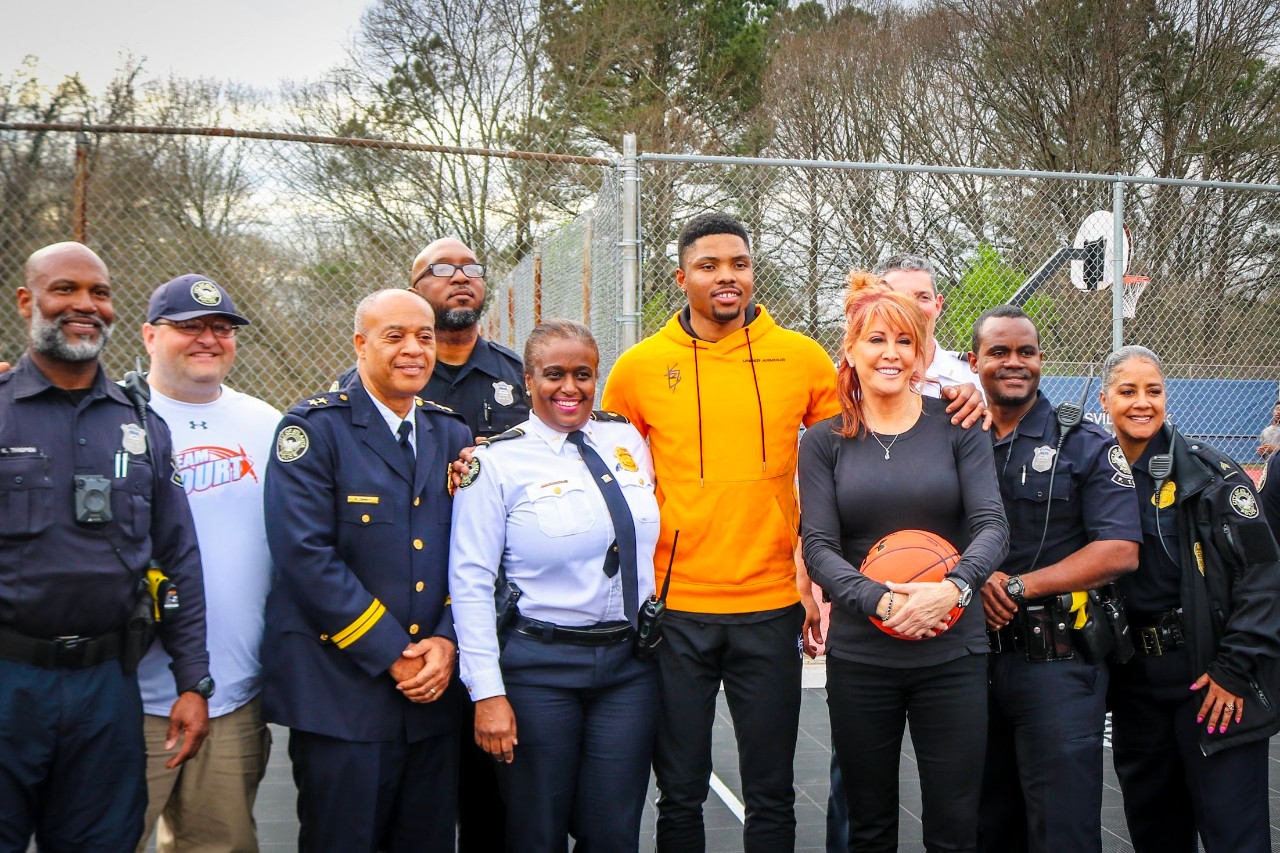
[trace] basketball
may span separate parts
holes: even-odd
[[[899,583],[942,581],[947,573],[959,562],[960,556],[951,544],[938,535],[923,530],[903,530],[888,535],[873,545],[860,568],[863,574],[881,583],[891,581]],[[872,614],[870,621],[887,634],[902,639],[912,639],[884,626],[882,620]],[[948,624],[953,624],[963,611],[957,606],[949,613]]]

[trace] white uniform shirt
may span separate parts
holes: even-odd
[[[272,564],[264,530],[263,480],[281,413],[263,401],[223,386],[218,400],[205,404],[179,402],[152,389],[150,406],[168,423],[172,435],[176,469],[181,474],[193,516],[203,565],[208,647],[216,691],[209,703],[209,716],[216,717],[232,712],[252,699],[260,690],[260,649],[263,635],[265,600],[271,584]],[[138,675],[145,713],[167,717],[176,698],[174,680],[168,668],[170,658],[156,641],[141,662]]]
[[[460,656],[460,674],[474,701],[504,694],[495,624],[494,590],[499,564],[523,593],[517,608],[523,616],[564,626],[581,627],[628,619],[623,607],[622,572],[609,579],[603,572],[604,558],[616,536],[606,503],[578,451],[565,436],[533,416],[521,426],[526,435],[477,448],[478,477],[454,497],[450,560],[450,594]],[[620,484],[636,525],[639,604],[655,591],[652,561],[659,532],[659,511],[655,495],[652,461],[644,440],[631,424],[592,420],[583,428],[588,444],[596,450]]]
[[[977,374],[973,373],[966,359],[950,352],[943,350],[934,339],[934,357],[926,372],[926,382],[921,383],[921,393],[935,398],[940,397],[940,389],[970,383],[974,384],[985,401],[985,394],[978,380]]]

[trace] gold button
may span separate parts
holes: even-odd
[[[557,486],[554,490],[555,495],[556,494],[560,494],[561,493],[561,489]]]
[[[415,590],[418,592],[423,592],[425,585],[423,581],[418,581],[415,586]]]
[[[416,507],[420,505],[420,497],[415,497],[412,505]]]
[[[370,521],[370,516],[367,514],[363,514],[361,517],[362,522],[367,523]]]
[[[321,634],[319,639],[323,642],[324,641],[328,641],[329,639],[329,635],[325,634]]]
[[[348,396],[344,394],[340,394],[339,396],[341,401],[346,401],[348,400]]]
[[[417,550],[421,550],[424,546],[424,542],[420,539],[413,539],[413,547]]]
[[[409,633],[412,635],[417,635],[419,631],[419,625],[415,623],[409,627]]]

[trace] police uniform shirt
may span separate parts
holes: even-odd
[[[450,561],[450,589],[461,660],[461,676],[475,701],[504,693],[496,634],[494,592],[498,565],[523,593],[518,606],[522,616],[563,626],[580,627],[628,619],[623,609],[622,570],[610,579],[603,572],[605,554],[616,538],[608,507],[575,446],[562,434],[532,416],[522,427],[524,436],[476,448],[479,475],[455,496]],[[652,558],[660,529],[651,458],[642,437],[630,423],[591,420],[583,428],[587,440],[609,467],[622,488],[636,526],[639,601],[654,593]]]
[[[179,691],[188,690],[208,674],[201,567],[194,526],[185,494],[173,466],[170,434],[162,419],[152,413],[144,429],[128,396],[99,369],[91,388],[75,396],[51,384],[25,354],[14,369],[0,376],[0,626],[34,637],[97,636],[122,629],[130,615],[141,575],[154,555],[181,592],[181,608],[161,626],[161,638],[174,660],[173,677]],[[110,481],[110,521],[90,526],[75,521],[75,476],[96,475]]]
[[[445,406],[461,415],[474,436],[491,437],[519,424],[529,417],[529,406],[524,387],[523,366],[519,357],[511,350],[479,337],[470,356],[463,365],[453,366],[438,362],[421,394],[426,399]],[[333,391],[347,387],[357,372],[352,366],[334,384]]]
[[[1280,542],[1280,451],[1271,454],[1263,470],[1259,483],[1258,490],[1259,498],[1263,508],[1265,517],[1271,527],[1273,535]]]
[[[1133,611],[1149,614],[1180,607],[1181,567],[1172,557],[1180,553],[1177,512],[1177,485],[1172,479],[1163,483],[1159,495],[1155,494],[1153,480],[1148,472],[1151,457],[1170,452],[1169,440],[1163,429],[1156,433],[1133,466],[1143,537],[1138,570],[1121,576],[1119,583],[1127,605]]]
[[[1118,444],[1101,427],[1085,421],[1074,428],[1058,450],[1060,432],[1054,408],[1039,391],[1036,402],[1010,434],[994,441],[996,469],[1010,532],[1009,553],[999,570],[1013,576],[1058,562],[1094,540],[1142,541],[1132,473]]]
[[[400,438],[399,434],[402,424],[409,423],[409,428],[407,442],[412,447],[416,447],[416,429],[415,420],[412,416],[412,410],[409,418],[402,418],[371,394],[367,394],[370,400],[385,422],[399,443]]]
[[[941,389],[966,384],[976,384],[976,376],[971,370],[967,360],[958,355],[942,349],[934,339],[935,355],[926,372],[926,382],[922,383],[921,393],[939,398]],[[979,394],[985,399],[985,393],[979,384],[978,387]]]

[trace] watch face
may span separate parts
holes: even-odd
[[[973,595],[972,591],[973,590],[966,585],[961,594],[959,601],[958,606],[962,607],[966,607],[970,604]]]
[[[198,681],[193,690],[207,700],[212,697],[215,687],[214,679],[210,676],[207,676]]]
[[[1006,591],[1008,595],[1016,600],[1020,600],[1024,596],[1025,587],[1022,581],[1019,577],[1010,577],[1006,583]]]

